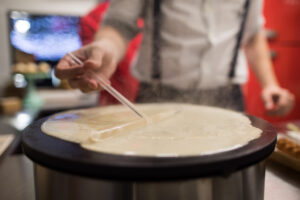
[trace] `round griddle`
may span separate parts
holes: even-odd
[[[257,127],[263,131],[262,135],[257,139],[253,140],[246,145],[236,149],[215,154],[194,156],[178,157],[157,157],[122,155],[94,152],[81,148],[79,144],[66,141],[50,136],[42,132],[40,127],[47,118],[42,119],[30,125],[23,133],[22,139],[23,149],[26,155],[36,163],[44,166],[48,168],[68,173],[96,178],[116,180],[137,181],[141,180],[148,181],[162,180],[185,179],[200,177],[216,176],[220,175],[223,176],[257,163],[263,160],[273,152],[276,142],[276,129],[264,120],[251,116],[249,116],[253,126]]]

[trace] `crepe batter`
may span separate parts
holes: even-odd
[[[233,149],[239,147],[260,136],[261,130],[251,125],[251,121],[246,116],[241,113],[213,107],[185,104],[141,104],[137,107],[144,112],[153,122],[148,124],[123,106],[111,106],[80,110],[75,110],[56,114],[50,117],[42,126],[42,132],[58,138],[78,143],[84,148],[94,151],[116,154],[154,156],[188,156],[214,153]]]

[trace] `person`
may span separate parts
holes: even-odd
[[[61,59],[56,69],[56,76],[62,79],[67,79],[72,88],[78,88],[84,92],[102,89],[95,80],[89,78],[84,71],[88,69],[110,78],[116,69],[117,64],[125,54],[127,43],[140,31],[135,24],[139,16],[144,19],[143,39],[137,60],[132,70],[133,75],[141,82],[137,98],[137,102],[158,101],[177,101],[203,104],[223,107],[242,111],[244,107],[241,86],[247,79],[247,69],[246,56],[262,86],[262,97],[267,111],[273,115],[287,115],[293,107],[294,97],[289,91],[281,87],[274,74],[268,52],[267,42],[262,28],[263,18],[261,12],[263,0],[235,0],[225,1],[189,0],[185,1],[177,0],[164,1],[160,0],[110,0],[110,6],[100,29],[95,36],[94,42],[81,48],[73,53],[84,62],[83,67],[74,65],[67,56]]]
[[[142,37],[142,33],[138,33],[132,40],[128,42],[126,53],[123,57],[121,61],[118,62],[118,65],[112,77],[110,77],[110,84],[125,97],[130,101],[135,101],[137,94],[139,86],[139,82],[134,78],[130,72],[132,62],[139,48],[141,41]],[[85,15],[80,18],[79,29],[79,33],[82,45],[86,45],[92,42],[96,33],[101,27],[101,23],[104,16],[109,6],[109,1],[105,1],[98,4],[91,10]],[[106,91],[102,90],[99,96],[99,105],[101,106],[114,104],[118,104],[120,102],[116,99]],[[139,19],[137,22],[137,27],[142,28],[143,26],[143,20]]]

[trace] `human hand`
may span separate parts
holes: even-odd
[[[114,54],[110,49],[108,45],[103,42],[94,42],[77,50],[72,53],[83,62],[83,65],[81,66],[75,63],[69,55],[64,56],[60,61],[56,67],[55,74],[58,78],[67,80],[69,84],[72,88],[77,88],[86,93],[95,90],[102,90],[101,86],[95,80],[91,78],[87,72],[91,71],[94,73],[103,75],[105,78],[109,79],[116,69],[117,65],[117,60],[114,55]]]
[[[262,98],[268,115],[279,116],[283,116],[289,114],[294,106],[294,99],[295,99],[294,95],[287,90],[278,86],[269,86],[262,89]]]

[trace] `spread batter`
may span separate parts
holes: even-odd
[[[248,117],[240,113],[223,109],[205,106],[186,104],[141,104],[137,107],[144,112],[150,119],[150,124],[145,120],[138,117],[125,107],[120,105],[80,110],[72,110],[67,112],[59,113],[50,117],[42,126],[42,131],[47,134],[66,140],[79,143],[84,148],[94,151],[117,154],[152,156],[188,156],[214,153],[233,149],[239,147],[260,136],[261,130],[252,126]]]

